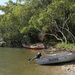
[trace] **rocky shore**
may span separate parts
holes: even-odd
[[[46,56],[48,56],[60,54],[72,52],[69,50],[67,51],[66,49],[62,48],[57,48],[53,46],[51,46],[47,49],[44,49],[43,52],[45,55]],[[63,63],[60,65],[63,72],[66,73],[74,72],[75,70],[75,61],[73,61],[69,62]],[[57,64],[57,66],[58,66],[58,65]]]

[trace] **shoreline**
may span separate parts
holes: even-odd
[[[65,49],[61,48],[57,48],[53,46],[51,46],[47,49],[44,49],[43,52],[45,56],[48,56],[61,54],[72,52],[73,51],[68,51]],[[62,65],[59,65],[61,68],[64,74],[66,73],[75,72],[75,61],[69,61],[71,62],[61,63],[63,64],[59,63]],[[58,65],[57,64],[57,66],[58,66]]]

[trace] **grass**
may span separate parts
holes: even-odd
[[[71,44],[63,43],[59,43],[55,46],[58,47],[65,48],[66,50],[75,51],[75,44]]]

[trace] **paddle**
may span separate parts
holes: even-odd
[[[28,60],[28,62],[34,61],[33,60],[41,57],[42,56],[40,52],[38,52],[34,58],[33,56],[33,58]]]

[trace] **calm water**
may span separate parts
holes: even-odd
[[[46,66],[38,65],[36,62],[36,60],[32,61],[33,62],[28,63],[28,59],[34,57],[38,51],[32,50],[28,50],[27,48],[27,50],[23,48],[4,48],[0,47],[0,75],[61,75],[62,70],[61,72],[60,67],[61,66]]]

